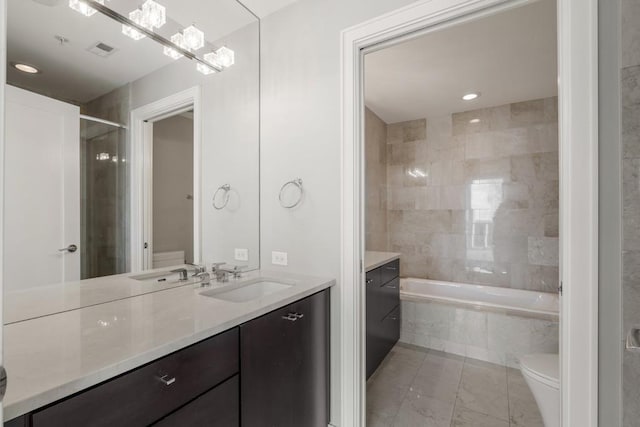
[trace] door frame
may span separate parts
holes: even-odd
[[[558,0],[558,45],[560,172],[560,198],[561,278],[564,288],[560,304],[561,380],[562,426],[596,427],[598,418],[598,101],[597,0]],[[347,29],[341,33],[341,100],[342,104],[341,229],[340,315],[342,320],[340,353],[341,373],[341,425],[364,426],[366,412],[365,387],[365,294],[363,265],[364,253],[364,153],[363,50],[403,38],[410,38],[427,29],[475,18],[480,14],[521,5],[536,0],[423,0]]]
[[[152,162],[153,146],[153,122],[193,109],[194,136],[193,141],[193,225],[193,263],[199,263],[201,256],[201,167],[202,134],[201,93],[199,85],[131,110],[131,150],[129,155],[131,167],[130,192],[130,239],[131,271],[136,272],[153,268],[153,205],[152,190],[153,166]],[[149,246],[145,249],[145,241]]]

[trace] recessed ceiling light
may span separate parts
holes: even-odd
[[[479,93],[467,93],[469,94],[465,94],[462,98],[463,100],[468,101],[473,100],[479,97]]]
[[[473,118],[475,119],[471,119],[469,122],[469,123],[474,124],[479,123],[481,120],[478,118]]]
[[[25,64],[21,63],[13,63],[14,68],[18,69],[20,71],[31,74],[36,74],[40,72],[40,70],[30,65]]]

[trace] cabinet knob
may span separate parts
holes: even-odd
[[[171,377],[167,374],[160,377],[159,378],[160,381],[167,386],[169,386],[175,383],[176,379],[175,377]]]
[[[367,279],[366,282],[367,285],[372,283],[373,281],[373,279]]]

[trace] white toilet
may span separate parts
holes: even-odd
[[[533,354],[525,356],[520,359],[520,365],[521,371],[536,401],[544,422],[545,427],[560,427],[560,421],[559,358],[559,354]]]

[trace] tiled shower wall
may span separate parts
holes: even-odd
[[[366,249],[376,251],[386,251],[388,243],[387,224],[387,174],[386,170],[387,150],[386,144],[387,136],[387,125],[368,108],[365,110],[366,178]]]
[[[621,90],[621,115],[623,159],[623,334],[627,334],[631,327],[640,325],[640,0],[624,0],[620,3],[622,7],[621,38],[622,49]],[[625,427],[637,426],[640,418],[640,354],[626,351],[624,355],[623,382],[623,423]]]
[[[387,125],[387,214],[388,250],[401,253],[401,272],[405,276],[553,292],[558,288],[559,262],[558,216],[559,198],[557,98],[553,97],[464,112],[440,117]]]

